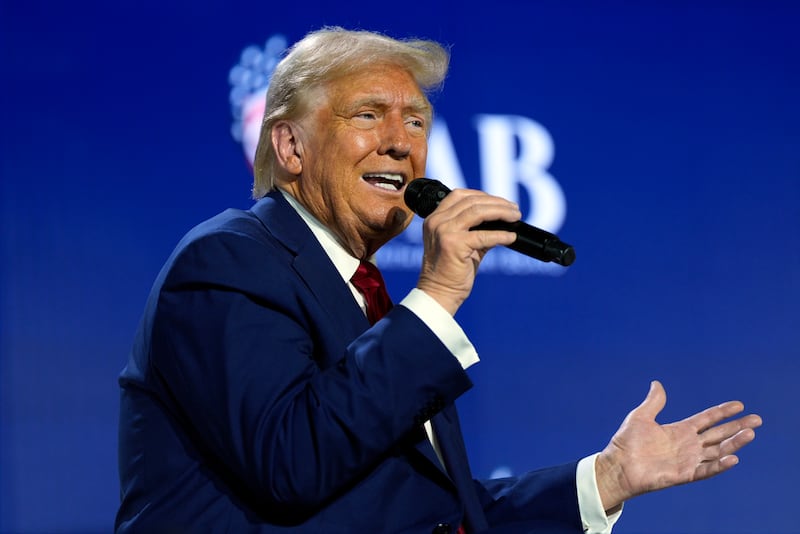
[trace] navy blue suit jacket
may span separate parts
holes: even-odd
[[[453,401],[472,386],[466,373],[433,333],[409,310],[399,305],[371,328],[348,288],[305,223],[280,194],[272,193],[248,210],[228,210],[191,230],[179,244],[156,279],[127,365],[120,376],[121,396],[119,447],[121,503],[116,520],[117,533],[196,532],[331,534],[428,533],[464,524],[469,532],[581,532],[575,485],[575,463],[507,479],[479,482],[472,479]],[[420,425],[431,417],[446,465],[442,468]]]

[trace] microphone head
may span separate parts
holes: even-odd
[[[573,247],[567,244],[561,243],[563,247],[559,254],[556,255],[552,261],[565,267],[571,265],[575,261],[576,255]]]
[[[419,178],[410,182],[406,187],[404,195],[404,200],[408,207],[421,217],[425,218],[432,213],[441,201],[451,190],[438,180],[426,178]]]

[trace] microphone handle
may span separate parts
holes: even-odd
[[[570,266],[575,261],[575,253],[572,246],[562,242],[556,235],[530,225],[521,221],[511,223],[503,221],[486,221],[470,229],[473,230],[499,230],[515,232],[518,238],[506,247],[534,258],[547,262],[551,261],[564,266]]]
[[[499,230],[515,232],[518,238],[508,248],[542,261],[553,262],[565,266],[572,264],[575,259],[574,249],[569,245],[560,241],[556,235],[519,221],[512,223],[501,221],[486,221],[470,229],[473,230]],[[431,214],[451,190],[439,181],[427,178],[419,178],[409,183],[404,194],[404,199],[406,203],[415,213],[424,218]]]

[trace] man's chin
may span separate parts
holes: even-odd
[[[398,207],[392,207],[381,220],[384,221],[371,227],[371,232],[378,246],[378,248],[387,242],[401,234],[410,224],[414,214],[406,209]]]
[[[386,226],[387,230],[391,230],[393,232],[392,238],[403,232],[410,224],[413,218],[413,213],[406,209],[397,207],[393,207],[389,211],[386,218]]]

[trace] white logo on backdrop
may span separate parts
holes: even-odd
[[[519,202],[521,190],[526,196],[531,207],[525,217],[526,222],[554,233],[560,229],[566,216],[566,201],[560,185],[548,171],[554,156],[554,145],[551,136],[541,124],[525,116],[477,114],[472,118],[478,138],[480,169],[480,185],[476,186],[489,193]],[[229,73],[231,110],[234,120],[231,133],[242,145],[247,162],[252,167],[264,111],[264,100],[270,76],[287,46],[286,37],[275,34],[267,40],[264,48],[249,46],[243,50],[239,62]],[[445,120],[437,115],[429,139],[429,153],[426,176],[438,179],[452,188],[468,187]],[[411,225],[402,235],[385,246],[378,253],[379,264],[385,269],[418,270],[422,258],[421,219],[416,216]],[[499,246],[486,256],[481,265],[481,271],[508,274],[562,274],[567,268],[553,263],[543,263]]]

